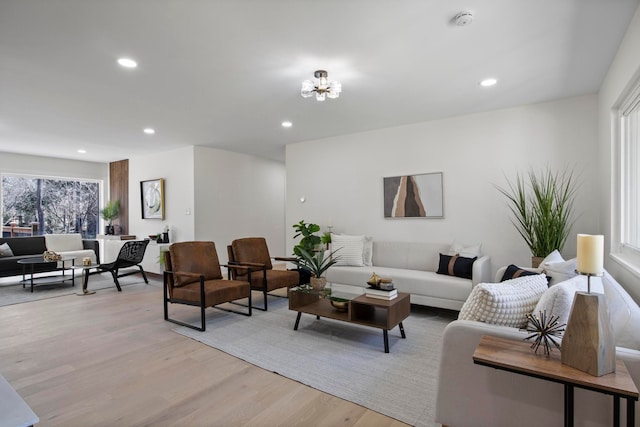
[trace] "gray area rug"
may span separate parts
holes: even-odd
[[[66,281],[63,283],[58,283],[34,286],[34,292],[30,293],[30,286],[27,282],[24,289],[20,282],[22,277],[18,276],[0,279],[0,306],[4,306],[69,295],[82,292],[82,279],[80,275],[75,276],[75,286],[71,286],[71,281]],[[108,271],[103,273],[91,275],[88,282],[88,288],[90,291],[109,290],[117,291],[111,275]],[[118,279],[122,287],[134,284],[144,283],[143,278],[139,275],[133,275]],[[154,280],[148,274],[150,283]]]
[[[298,331],[293,330],[296,314],[288,309],[288,301],[284,298],[270,298],[268,312],[254,310],[252,318],[213,309],[207,309],[207,332],[200,332],[180,326],[173,331],[189,337],[260,367],[409,424],[419,426],[437,426],[434,421],[437,378],[443,331],[446,325],[457,317],[457,312],[413,306],[411,316],[403,322],[407,338],[401,339],[398,327],[389,332],[390,354],[384,354],[382,330],[322,318],[318,320],[313,316],[303,313]]]

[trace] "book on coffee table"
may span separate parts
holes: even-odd
[[[397,289],[386,290],[375,288],[365,288],[365,294],[367,297],[383,299],[387,300],[391,300],[397,297],[398,294]]]

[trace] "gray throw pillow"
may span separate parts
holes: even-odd
[[[0,257],[7,257],[14,256],[14,255],[11,249],[8,244],[9,243],[5,243],[1,245],[0,246]]]

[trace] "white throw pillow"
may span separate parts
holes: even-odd
[[[74,233],[76,234],[45,234],[45,242],[47,250],[57,252],[65,252],[72,251],[83,250],[83,245],[82,238],[80,234]]]
[[[540,298],[547,289],[547,280],[545,276],[541,275],[525,276],[498,283],[482,283],[475,286],[470,295],[463,305],[459,315],[459,319],[476,321],[499,325],[521,328],[525,327],[527,323],[527,315],[531,313]]]
[[[14,255],[8,243],[3,243],[5,244],[0,245],[0,257],[7,257],[14,256]]]
[[[448,255],[459,255],[463,257],[469,258],[480,257],[482,256],[481,251],[481,244],[468,245],[454,240],[454,241],[449,250]]]
[[[563,262],[565,261],[560,252],[556,249],[542,260],[539,266],[540,268],[544,268],[544,265],[548,263],[552,263]]]
[[[331,239],[331,249],[335,252],[334,257],[338,258],[336,265],[349,266],[364,266],[363,254],[364,250],[364,236],[356,236],[332,234]]]
[[[370,236],[364,236],[363,255],[363,264],[366,266],[372,266],[373,240],[374,239]]]
[[[570,279],[576,276],[577,261],[576,257],[566,262],[558,250],[554,250],[553,252],[543,259],[539,266],[546,275],[550,278],[549,283],[549,287],[554,285]]]
[[[577,274],[576,270],[577,266],[577,260],[578,259],[574,258],[565,262],[546,263],[543,269],[543,273],[550,277],[549,286],[553,286],[560,283],[570,279],[576,276]]]
[[[559,317],[558,324],[566,324],[571,310],[576,291],[587,291],[587,276],[577,276],[550,287],[541,297],[531,314],[539,316],[540,312],[545,312],[548,319],[551,315]],[[603,293],[604,291],[600,278],[596,277],[592,277],[591,284],[591,293]]]

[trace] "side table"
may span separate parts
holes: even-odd
[[[627,400],[627,427],[633,427],[635,423],[635,403],[639,396],[638,390],[623,361],[618,359],[616,365],[616,372],[597,377],[568,366],[562,364],[558,353],[554,352],[549,356],[534,354],[530,348],[530,343],[484,335],[474,352],[473,359],[474,363],[510,372],[559,383],[564,385],[564,426],[570,427],[574,426],[574,387],[581,388],[613,396],[614,403],[613,426],[620,427],[620,398]]]
[[[74,266],[70,267],[74,270],[82,270],[82,293],[78,293],[75,295],[81,296],[95,294],[95,291],[89,291],[87,288],[88,284],[89,272],[90,269],[98,267],[98,264],[91,264],[87,265],[82,265]]]

